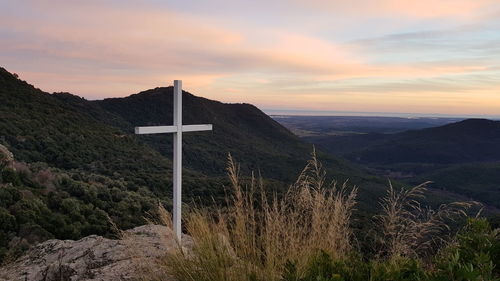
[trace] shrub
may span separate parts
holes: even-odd
[[[2,170],[0,170],[0,178],[1,182],[6,183],[10,183],[15,186],[19,186],[21,183],[21,181],[17,172],[10,168],[5,168]]]
[[[428,280],[426,273],[421,262],[417,259],[411,258],[397,257],[392,259],[381,261],[372,261],[371,266],[370,279],[368,280],[375,281],[421,281]]]
[[[490,281],[499,280],[500,266],[500,239],[499,230],[492,230],[488,222],[484,219],[469,219],[467,224],[463,231],[458,234],[454,243],[442,251],[441,255],[436,258],[436,271],[434,275],[435,280],[453,280]]]

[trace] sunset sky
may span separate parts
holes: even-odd
[[[184,89],[197,95],[226,102],[241,102],[252,103],[263,109],[379,112],[466,115],[500,115],[500,0],[494,0],[258,0],[149,0],[90,0],[82,1],[60,0],[0,0],[0,65],[47,92],[66,91],[91,99],[125,96],[154,87],[171,85],[173,79],[183,79]]]

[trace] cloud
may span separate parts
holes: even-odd
[[[312,0],[307,8],[318,11],[318,20],[325,21],[338,15],[342,19],[353,15],[366,18],[374,17],[393,23],[406,16],[417,20],[412,23],[437,18],[452,18],[460,23],[452,28],[423,30],[418,24],[417,31],[410,29],[375,37],[366,37],[365,30],[378,29],[378,23],[363,26],[362,32],[347,24],[340,26],[348,32],[360,34],[362,40],[346,41],[335,37],[338,27],[331,34],[300,27],[310,22],[293,22],[285,29],[285,23],[263,27],[256,16],[251,23],[243,14],[245,6],[240,6],[242,20],[190,12],[167,5],[135,0],[121,1],[77,1],[47,0],[33,1],[21,0],[14,2],[0,4],[0,59],[8,69],[19,73],[23,78],[47,91],[69,91],[91,98],[128,95],[145,89],[168,84],[174,79],[184,79],[187,90],[215,99],[236,102],[251,102],[265,107],[302,106],[325,109],[374,111],[367,108],[404,108],[395,103],[416,105],[424,111],[424,103],[435,109],[444,109],[444,105],[485,98],[491,102],[478,104],[497,106],[492,90],[497,88],[500,71],[498,19],[482,17],[495,6],[494,1],[482,0],[474,1],[456,0],[452,1],[370,1],[366,0],[340,1]],[[281,7],[304,6],[306,1],[296,0],[295,4]],[[257,1],[254,8],[265,7],[265,3]],[[243,2],[235,0],[234,9]],[[200,1],[201,6],[211,3]],[[445,102],[454,98],[454,102]]]
[[[476,19],[489,9],[494,8],[498,8],[498,1],[492,0],[476,0],[472,1],[468,0],[379,0],[375,1],[369,0],[342,0],[338,1],[324,0],[293,0],[298,4],[305,8],[314,9],[342,14],[346,14],[361,16],[385,17],[389,16],[419,18],[420,19],[452,17],[466,19]]]
[[[41,5],[36,5],[32,12],[44,15],[43,24],[39,24],[40,18],[21,18],[18,14],[4,15],[0,20],[1,25],[10,27],[0,31],[3,35],[10,34],[10,38],[0,42],[6,60],[13,59],[20,61],[32,59],[43,61],[49,69],[52,61],[56,61],[54,73],[63,71],[65,76],[74,73],[77,78],[80,72],[88,73],[93,66],[98,74],[114,79],[116,74],[142,76],[138,73],[176,73],[183,76],[217,77],[221,75],[247,71],[274,72],[309,75],[335,73],[342,73],[348,68],[357,69],[358,61],[348,50],[330,42],[286,31],[257,31],[243,34],[204,18],[192,17],[165,10],[158,11],[150,8],[116,10],[106,6],[95,7],[95,2],[72,10],[65,4],[53,10]],[[261,35],[271,39],[264,44],[260,44],[253,39]],[[59,18],[56,14],[65,15]]]
[[[118,9],[109,6],[97,5],[98,1],[91,1],[76,10],[63,1],[59,7],[54,10],[38,4],[34,12],[42,12],[49,19],[38,25],[38,19],[21,19],[16,15],[2,17],[0,23],[13,31],[16,35],[8,41],[3,41],[1,45],[4,50],[16,53],[24,52],[34,57],[61,58],[69,60],[74,63],[94,63],[102,69],[132,68],[170,72],[175,71],[182,75],[189,74],[228,73],[246,71],[276,72],[302,74],[336,78],[348,78],[364,76],[381,76],[404,72],[419,72],[419,67],[396,67],[384,69],[367,61],[368,56],[355,53],[349,48],[353,45],[336,44],[330,41],[288,31],[278,30],[264,31],[260,30],[242,33],[213,22],[206,18],[194,17],[167,10],[156,10],[151,7],[139,7],[135,6]],[[427,73],[460,69],[460,67],[432,67]],[[384,38],[384,45],[401,41],[404,34],[397,37]],[[259,37],[269,39],[263,44],[256,41]],[[51,18],[50,13],[65,15],[61,18],[55,16]],[[372,41],[369,45],[376,46]]]

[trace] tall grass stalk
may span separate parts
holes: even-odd
[[[466,217],[465,211],[472,206],[475,202],[456,202],[442,205],[436,210],[426,207],[422,207],[418,200],[425,198],[424,193],[429,182],[410,188],[395,189],[390,181],[386,196],[381,199],[382,214],[376,217],[381,229],[379,239],[381,246],[378,254],[382,257],[394,258],[401,257],[424,257],[434,253],[438,249],[439,249],[447,242],[445,233],[449,230],[449,221],[461,216]]]
[[[261,179],[257,180],[253,175],[248,185],[243,185],[240,179],[240,169],[231,156],[228,157],[228,174],[231,181],[231,195],[227,197],[228,207],[214,215],[202,210],[192,212],[186,219],[187,232],[193,237],[194,244],[193,253],[177,252],[167,258],[172,274],[180,280],[280,280],[284,265],[289,261],[293,261],[299,273],[304,271],[311,258],[321,250],[336,258],[343,258],[351,251],[353,235],[350,226],[351,217],[356,203],[357,188],[347,188],[346,183],[339,185],[335,182],[326,185],[324,170],[313,152],[312,157],[297,180],[281,198],[274,194],[267,194]]]

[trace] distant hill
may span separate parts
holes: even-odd
[[[276,120],[299,136],[303,137],[322,136],[340,136],[362,134],[390,134],[397,133],[409,130],[415,130],[435,127],[463,120],[459,118],[445,118],[417,117],[413,118],[393,117],[359,116],[289,116],[277,115],[272,117]]]
[[[464,195],[467,198],[472,198],[483,203],[496,208],[496,213],[500,212],[500,162],[495,163],[480,163],[466,164],[450,165],[443,168],[427,172],[410,179],[409,182],[414,184],[426,180],[432,181],[431,187],[442,190]]]
[[[320,144],[325,148],[361,163],[391,164],[400,163],[419,163],[450,164],[476,162],[500,161],[500,121],[495,121],[484,119],[470,119],[438,127],[419,130],[415,130],[394,134],[372,134],[332,137],[325,137],[309,138],[310,141]]]
[[[415,130],[392,134],[362,134],[343,136],[324,136],[303,138],[331,152],[364,166],[378,174],[402,180],[412,184],[430,180],[434,182],[431,186],[437,189],[456,193],[485,203],[500,208],[500,121],[495,121],[484,119],[469,119],[437,127]]]

